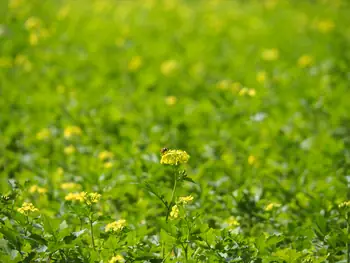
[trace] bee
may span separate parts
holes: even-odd
[[[162,155],[166,153],[169,149],[165,147],[160,150],[161,154]]]

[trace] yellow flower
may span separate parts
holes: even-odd
[[[67,183],[62,183],[61,185],[61,189],[66,190],[70,190],[81,189],[81,185],[73,182],[65,182]]]
[[[172,208],[172,209],[169,215],[170,215],[170,219],[175,219],[179,217],[179,210],[177,205],[174,205]]]
[[[78,136],[82,134],[82,131],[80,127],[76,126],[69,126],[64,129],[64,136],[65,138],[69,138],[73,136]]]
[[[241,96],[243,96],[247,94],[249,90],[248,88],[244,87],[239,91],[238,95],[239,94]]]
[[[105,228],[105,232],[109,232],[109,231],[113,232],[117,232],[122,230],[126,225],[126,220],[124,219],[120,219],[120,220],[112,222],[112,223],[107,224]]]
[[[186,205],[191,202],[192,202],[194,198],[193,197],[192,195],[188,195],[190,196],[180,197],[179,198],[178,203],[181,204]]]
[[[73,154],[76,150],[74,146],[72,145],[70,145],[64,148],[64,153],[68,155]]]
[[[222,90],[226,90],[230,87],[231,81],[229,80],[224,79],[224,80],[219,81],[216,85],[217,88]]]
[[[275,208],[277,208],[281,206],[281,204],[277,203],[270,203],[265,207],[265,211],[270,211],[274,209]]]
[[[256,90],[254,89],[248,89],[248,92],[247,92],[249,96],[254,97],[256,94]]]
[[[265,82],[267,78],[267,73],[264,71],[261,71],[257,72],[256,78],[257,82],[262,84],[265,83]]]
[[[102,195],[95,192],[86,194],[85,195],[84,197],[86,204],[90,205],[94,203],[96,203],[100,200],[101,196]]]
[[[30,45],[35,46],[38,44],[39,38],[37,34],[33,32],[31,32],[29,36],[29,41]]]
[[[176,104],[177,100],[178,99],[174,96],[167,96],[165,99],[166,104],[170,106],[172,106]]]
[[[239,226],[240,224],[236,218],[232,216],[230,217],[226,220],[226,223],[230,226]]]
[[[27,30],[31,30],[36,29],[40,27],[41,21],[39,18],[35,17],[31,17],[27,19],[25,23],[25,27]]]
[[[87,194],[86,192],[82,192],[78,193],[70,193],[65,196],[65,200],[68,201],[75,201],[84,202],[85,198]]]
[[[51,134],[50,130],[47,128],[43,128],[45,129],[40,130],[36,135],[37,140],[45,140],[49,138]]]
[[[263,51],[261,55],[262,59],[266,61],[274,61],[278,59],[279,57],[279,53],[278,49],[274,48],[270,49],[267,49],[263,50]]]
[[[125,261],[124,257],[120,255],[117,255],[113,257],[109,260],[109,263],[124,262],[125,262]]]
[[[313,61],[313,58],[309,55],[305,55],[301,56],[298,60],[298,66],[302,68],[308,67],[308,66],[312,65]]]
[[[176,60],[167,60],[162,63],[160,69],[161,73],[165,76],[169,76],[173,74],[178,68],[178,64]]]
[[[47,189],[45,188],[40,187],[36,185],[34,185],[30,187],[29,192],[32,193],[36,193],[43,194],[47,193]]]
[[[104,160],[110,159],[114,157],[114,154],[111,152],[107,151],[103,151],[98,154],[98,158],[102,161],[106,161]]]
[[[109,162],[106,162],[103,164],[104,168],[109,169],[113,167],[114,166],[113,162],[107,161]]]
[[[31,203],[24,202],[22,205],[22,207],[18,208],[17,211],[22,214],[27,215],[30,213],[28,212],[34,212],[39,210]]]
[[[9,57],[0,57],[0,68],[8,68],[12,67],[12,59]]]
[[[179,150],[168,150],[162,154],[160,163],[162,164],[166,164],[175,165],[187,163],[190,157],[185,151]]]
[[[248,164],[253,165],[255,162],[256,164],[256,157],[252,155],[251,154],[248,158]]]
[[[349,201],[345,201],[339,204],[338,207],[341,208],[346,207],[350,207],[350,199]]]
[[[134,72],[138,70],[142,65],[142,58],[139,56],[135,56],[129,61],[128,66],[128,68],[130,72]]]
[[[323,33],[327,33],[333,30],[335,26],[334,22],[331,20],[320,20],[322,21],[318,21],[316,26],[319,31]]]

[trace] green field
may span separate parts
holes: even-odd
[[[162,0],[0,0],[0,262],[70,262],[149,262],[210,262],[350,263],[350,2],[346,0]]]

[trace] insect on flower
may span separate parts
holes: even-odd
[[[161,152],[161,155],[165,154],[168,150],[169,152],[169,149],[165,147],[163,148],[162,148],[160,152]]]

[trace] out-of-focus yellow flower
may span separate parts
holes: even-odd
[[[302,68],[308,67],[308,66],[312,65],[313,61],[313,60],[312,56],[308,55],[305,55],[301,56],[298,60],[298,66]]]
[[[277,208],[281,206],[281,204],[277,203],[270,203],[265,207],[265,211],[270,211],[274,209],[275,208]]]
[[[66,190],[77,190],[81,189],[81,185],[73,182],[65,182],[67,183],[62,183],[61,185],[61,189]]]
[[[339,204],[338,206],[339,208],[350,207],[350,199],[349,201],[345,201]]]
[[[94,192],[86,194],[85,195],[84,197],[86,204],[90,205],[94,203],[96,203],[100,200],[101,196],[101,194]]]
[[[12,59],[9,57],[0,57],[0,68],[8,68],[12,67]]]
[[[256,90],[254,89],[248,89],[248,90],[247,94],[252,97],[254,97],[256,94]]]
[[[178,62],[175,60],[167,60],[162,63],[160,69],[161,73],[165,76],[169,76],[173,74],[178,68]]]
[[[125,219],[120,219],[120,220],[112,222],[112,223],[107,224],[105,228],[105,232],[110,232],[108,231],[114,232],[118,232],[122,230],[126,225],[127,223]]]
[[[25,28],[28,30],[31,30],[39,28],[41,24],[41,20],[39,18],[35,17],[30,17],[26,20],[25,24]]]
[[[229,89],[231,82],[230,80],[224,79],[225,80],[220,80],[216,85],[217,88],[222,90],[226,90]]]
[[[25,0],[10,0],[8,3],[9,8],[12,9],[16,9],[22,5],[24,1]]]
[[[248,158],[248,164],[251,165],[255,164],[256,162],[256,157],[252,155],[251,154]]]
[[[57,15],[58,20],[64,20],[62,19],[66,18],[70,11],[70,6],[68,5],[61,7],[58,12]]]
[[[241,96],[243,96],[247,94],[249,89],[245,87],[243,87],[239,92],[238,94]]]
[[[78,136],[82,134],[82,131],[80,127],[76,126],[69,126],[64,129],[64,136],[65,138],[69,138],[73,136]]]
[[[179,217],[179,209],[177,205],[174,205],[171,210],[170,215],[169,213],[170,219],[175,219]]]
[[[278,59],[279,57],[279,50],[275,48],[271,48],[273,49],[267,49],[263,50],[261,54],[261,58],[266,61],[274,61]]]
[[[70,193],[65,196],[65,200],[68,201],[75,201],[84,202],[85,198],[87,194],[86,192],[82,192],[78,193]]]
[[[257,72],[256,78],[257,82],[261,84],[265,83],[265,82],[267,78],[267,73],[264,71],[261,71]]]
[[[128,65],[128,69],[130,72],[134,72],[138,70],[142,65],[142,58],[139,56],[135,56],[129,61]]]
[[[31,212],[34,212],[39,211],[38,208],[35,207],[32,203],[24,202],[22,205],[22,207],[18,208],[17,211],[22,214],[27,215]]]
[[[181,150],[167,150],[162,154],[160,163],[162,164],[166,164],[175,165],[187,163],[190,157],[185,151]]]
[[[328,33],[334,29],[335,25],[333,21],[331,20],[322,20],[317,22],[316,26],[319,31],[323,33]]]
[[[62,167],[58,167],[56,171],[57,176],[61,176],[60,177],[64,174],[64,171]]]
[[[165,99],[166,104],[170,106],[172,106],[176,104],[177,100],[178,99],[174,96],[167,96]]]
[[[231,227],[235,226],[239,226],[240,224],[236,218],[232,216],[230,216],[226,221],[227,224]]]
[[[48,190],[46,188],[40,187],[36,185],[32,185],[29,190],[30,193],[36,193],[43,194],[47,193]]]
[[[33,32],[31,32],[29,36],[29,41],[30,45],[35,46],[38,44],[39,38],[37,33]]]
[[[64,152],[66,155],[70,155],[74,153],[76,150],[74,146],[72,145],[70,145],[64,148]]]
[[[109,260],[109,263],[126,262],[125,261],[124,257],[120,255],[117,255],[113,257]]]
[[[36,134],[36,139],[39,140],[45,140],[49,138],[51,134],[50,130],[47,128],[45,128],[41,130]]]
[[[110,161],[108,161],[104,163],[103,166],[104,168],[109,169],[113,167],[114,165],[114,163]]]
[[[192,202],[194,198],[193,197],[192,195],[188,195],[190,196],[180,197],[179,196],[178,204],[181,204],[186,205],[191,202]]]
[[[108,151],[103,151],[98,154],[98,159],[101,159],[99,160],[104,161],[110,159],[114,157],[114,154],[112,152]]]

